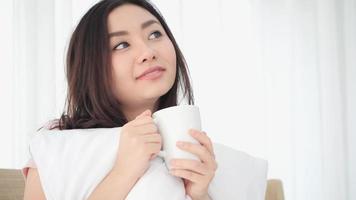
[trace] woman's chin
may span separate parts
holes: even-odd
[[[160,87],[162,88],[156,87],[152,87],[154,88],[147,88],[140,94],[142,95],[144,99],[157,99],[164,95],[168,92],[170,88],[166,87]]]

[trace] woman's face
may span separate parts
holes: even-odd
[[[144,9],[138,6],[130,4],[125,4],[114,9],[108,16],[108,30],[110,37],[111,58],[113,70],[114,89],[114,93],[116,97],[123,106],[134,107],[141,104],[145,104],[155,102],[173,86],[175,80],[176,70],[176,54],[172,43],[158,20],[154,16]],[[160,69],[148,74],[145,76],[141,76],[145,71],[157,67]]]

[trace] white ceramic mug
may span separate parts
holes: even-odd
[[[175,159],[189,159],[200,160],[197,156],[189,152],[185,151],[176,146],[177,141],[183,141],[198,144],[200,143],[190,135],[188,131],[191,129],[201,130],[201,121],[199,109],[197,106],[191,105],[180,105],[176,106],[170,107],[156,111],[152,116],[155,123],[162,138],[162,151],[159,152],[158,156],[162,157],[164,160],[168,169],[170,169],[170,160]]]

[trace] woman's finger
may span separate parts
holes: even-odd
[[[148,143],[161,143],[162,141],[161,135],[157,133],[152,133],[154,134],[150,134],[144,135],[142,136],[145,142]]]
[[[175,176],[183,178],[195,183],[199,183],[203,181],[204,181],[204,176],[194,172],[188,170],[178,169],[172,169],[174,170],[170,170],[170,173]]]
[[[135,127],[133,128],[136,129],[136,133],[140,134],[138,135],[150,134],[154,133],[158,133],[158,129],[156,125],[152,123],[153,124],[147,124]]]
[[[200,160],[204,163],[209,163],[207,164],[213,165],[214,164],[214,160],[213,156],[206,147],[201,145],[202,144],[194,144],[189,142],[185,142],[179,141],[181,142],[177,142],[177,146],[181,149],[189,152],[193,154],[198,156]]]
[[[199,131],[194,129],[190,129],[189,132],[190,135],[194,138],[200,142],[200,144],[201,144],[206,147],[211,154],[212,155],[215,157],[213,147],[213,145],[210,139],[205,132]]]
[[[143,125],[148,124],[154,123],[152,117],[150,116],[143,116],[141,117],[136,119],[132,121],[132,126],[136,127],[139,126]]]
[[[172,159],[170,163],[171,169],[186,169],[197,173],[202,175],[206,175],[210,174],[210,172],[208,168],[201,162],[196,160],[188,159]]]

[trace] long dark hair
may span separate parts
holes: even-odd
[[[187,98],[189,104],[194,104],[194,99],[187,66],[186,62],[167,24],[156,7],[146,0],[102,0],[93,6],[82,18],[73,33],[68,48],[66,64],[66,73],[68,88],[65,109],[60,118],[55,121],[54,125],[50,129],[57,128],[61,130],[66,129],[97,128],[110,128],[123,126],[128,121],[119,106],[120,104],[113,94],[112,86],[113,82],[111,76],[112,71],[111,64],[111,57],[107,24],[108,14],[117,7],[128,3],[137,5],[145,9],[158,19],[173,44],[176,54],[176,60],[177,66],[175,81],[171,89],[158,99],[158,110],[168,107],[177,105],[177,94],[180,86],[183,93],[183,97]]]

